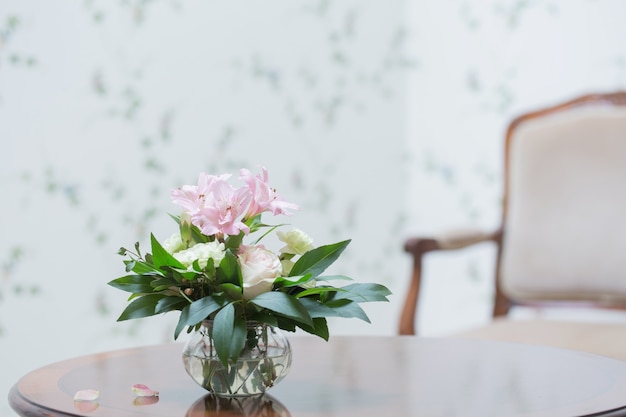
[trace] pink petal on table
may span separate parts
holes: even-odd
[[[75,393],[74,398],[75,401],[92,401],[96,400],[99,396],[99,390],[88,389],[86,390],[80,390]]]
[[[136,396],[143,397],[155,397],[159,395],[158,391],[151,390],[150,388],[143,384],[136,384],[132,386],[132,389]]]
[[[99,407],[99,403],[96,401],[75,401],[74,404],[75,409],[79,411],[82,414],[88,413],[93,411],[97,409]]]
[[[137,406],[141,406],[154,404],[158,402],[160,397],[156,396],[144,397],[137,396],[133,401],[133,405]]]

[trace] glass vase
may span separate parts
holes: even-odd
[[[280,329],[264,323],[253,322],[247,323],[247,333],[245,346],[236,362],[229,360],[226,366],[220,361],[215,350],[215,344],[212,336],[213,324],[212,320],[204,320],[199,329],[195,331],[185,345],[183,351],[183,362],[187,372],[197,384],[217,396],[226,397],[240,397],[260,395],[283,379],[290,369],[292,356],[290,344]]]
[[[292,417],[289,411],[283,404],[269,394],[261,396],[235,397],[219,397],[212,394],[209,394],[197,400],[187,412],[184,417],[212,416],[233,417]]]

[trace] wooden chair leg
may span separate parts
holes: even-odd
[[[413,271],[409,287],[400,317],[399,328],[398,330],[400,335],[416,335],[415,324],[415,318],[421,282],[421,271],[422,267],[421,256],[419,257],[414,257]]]

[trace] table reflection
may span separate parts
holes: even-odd
[[[284,405],[273,397],[266,394],[261,396],[228,398],[217,397],[211,394],[209,394],[197,400],[186,413],[186,417],[210,416],[233,417],[239,416],[254,417],[291,417],[291,415]]]

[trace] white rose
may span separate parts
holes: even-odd
[[[243,297],[250,300],[260,294],[270,291],[276,278],[282,274],[282,266],[278,257],[272,252],[266,249],[261,245],[256,246],[248,246],[242,247],[243,250],[238,254],[238,258],[243,280]]]
[[[191,267],[196,259],[201,268],[205,268],[209,259],[213,259],[215,265],[219,265],[225,254],[225,248],[224,244],[214,240],[213,242],[199,243],[187,249],[174,253],[173,256],[180,262],[188,268]]]
[[[163,242],[162,246],[168,253],[173,254],[179,251],[184,248],[183,241],[182,243],[181,234],[175,233]]]
[[[314,248],[312,239],[302,231],[298,229],[293,229],[287,232],[277,231],[277,237],[287,245],[280,249],[281,254],[282,253],[301,255],[309,251]]]

